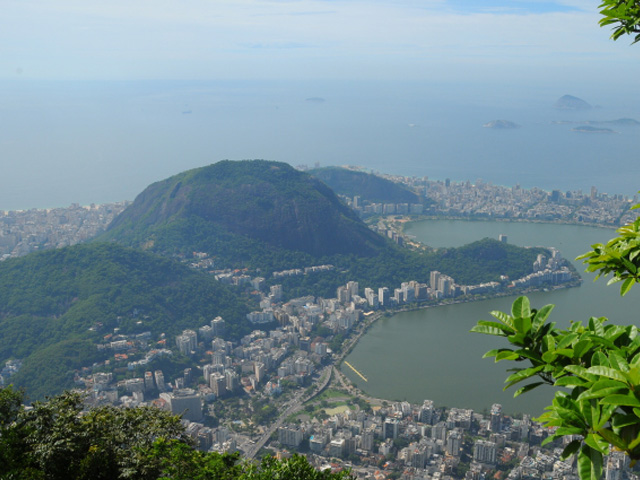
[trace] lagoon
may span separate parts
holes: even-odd
[[[515,297],[502,297],[482,301],[428,308],[399,314],[381,319],[369,329],[346,359],[350,363],[367,377],[367,383],[343,364],[342,371],[360,388],[372,396],[393,400],[406,400],[417,404],[429,398],[441,406],[468,408],[481,412],[495,403],[502,403],[505,412],[539,415],[550,402],[553,393],[551,387],[545,386],[514,399],[514,390],[502,391],[507,366],[493,364],[493,359],[481,359],[486,351],[503,346],[498,338],[468,332],[479,319],[490,320],[489,312],[495,310],[508,311]],[[614,230],[573,225],[487,221],[440,220],[413,222],[404,231],[433,248],[458,246],[487,237],[497,238],[499,234],[507,235],[509,243],[524,246],[546,246],[558,248],[565,258],[572,259],[588,250],[591,244],[605,242],[615,235]],[[539,308],[547,303],[557,305],[550,318],[561,326],[568,325],[571,320],[586,321],[592,316],[606,316],[613,322],[622,324],[637,323],[640,310],[640,289],[633,290],[624,298],[620,298],[618,285],[606,286],[606,280],[593,281],[594,275],[585,272],[581,262],[572,261],[584,279],[581,287],[529,294],[533,307]]]

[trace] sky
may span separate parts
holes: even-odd
[[[639,48],[630,47],[630,37],[611,42],[609,29],[598,27],[598,0],[190,0],[186,1],[165,0],[2,0],[0,27],[0,79],[124,80],[147,79],[217,80],[222,79],[312,79],[357,80],[362,78],[449,81],[465,76],[484,82],[502,79],[548,81],[590,77],[604,80],[615,70],[634,76],[639,72]]]
[[[551,107],[562,94],[572,94],[604,108],[589,114],[609,119],[623,117],[640,118],[640,99],[635,79],[640,78],[640,45],[631,46],[632,37],[610,40],[611,29],[599,27],[598,0],[108,0],[0,0],[0,210],[131,200],[149,184],[178,172],[224,159],[264,158],[297,164],[360,165],[382,172],[468,180],[482,176],[495,182],[554,188],[587,188],[595,184],[612,192],[633,192],[637,187],[631,175],[624,175],[633,186],[621,188],[615,164],[636,152],[635,133],[588,140],[543,128],[540,122],[561,119],[554,110],[535,116],[532,111]],[[492,137],[481,125],[497,118],[512,120],[526,127],[508,138]],[[324,104],[306,102],[309,97],[325,97]]]

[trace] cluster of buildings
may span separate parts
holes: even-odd
[[[22,365],[22,361],[17,359],[11,359],[6,361],[4,367],[0,371],[0,386],[10,383],[8,378],[13,375],[18,372],[18,371]]]
[[[58,248],[84,242],[102,232],[113,219],[117,215],[130,203],[128,201],[108,204],[84,206],[73,204],[69,208],[33,209],[21,211],[0,211],[0,261],[8,258],[21,256],[41,249]]]
[[[539,221],[558,221],[570,223],[582,223],[609,226],[623,225],[632,222],[638,216],[629,208],[638,202],[638,196],[631,197],[615,194],[599,193],[596,187],[591,187],[590,192],[555,190],[548,192],[538,188],[525,189],[517,185],[512,187],[498,186],[478,180],[474,182],[434,181],[424,177],[382,176],[405,184],[422,195],[428,202],[424,210],[424,214],[460,217],[477,217],[515,219]]]
[[[277,271],[272,273],[273,277],[276,278],[295,276],[307,275],[312,273],[325,272],[334,270],[334,265],[328,264],[308,267],[306,267],[303,269],[292,269],[281,271]]]
[[[533,272],[521,278],[512,280],[502,276],[500,282],[488,282],[476,285],[458,285],[453,278],[438,271],[431,271],[428,284],[415,281],[404,282],[397,288],[381,287],[376,290],[369,287],[364,288],[364,296],[360,296],[359,286],[357,282],[349,282],[344,286],[338,287],[336,298],[330,299],[307,297],[292,300],[282,305],[277,303],[281,296],[281,285],[272,286],[269,295],[264,297],[260,304],[262,310],[249,313],[247,317],[254,324],[277,321],[282,325],[289,323],[296,327],[301,327],[307,331],[313,329],[319,322],[333,331],[341,329],[349,331],[360,318],[363,312],[384,308],[393,308],[414,303],[439,301],[443,299],[474,295],[494,294],[509,288],[519,288],[536,287],[543,285],[559,285],[573,280],[573,273],[566,267],[559,251],[552,248],[550,257],[540,254],[533,265]]]
[[[90,401],[95,404],[106,403],[118,403],[128,406],[138,406],[153,403],[193,421],[203,420],[203,406],[216,400],[243,393],[254,395],[257,390],[268,396],[274,396],[281,392],[280,381],[287,380],[297,385],[308,385],[317,368],[326,361],[329,351],[327,339],[319,336],[309,337],[310,330],[321,318],[301,312],[297,308],[313,300],[313,296],[298,302],[294,300],[278,311],[279,327],[267,332],[257,329],[235,342],[227,340],[225,321],[219,316],[197,329],[187,329],[175,337],[175,347],[168,345],[169,341],[163,334],[153,339],[150,331],[133,335],[109,334],[97,345],[98,349],[110,353],[110,360],[86,369],[86,375],[77,377],[76,382],[90,393]],[[152,361],[178,354],[193,358],[193,366],[168,379],[161,369],[151,370]],[[112,373],[89,373],[96,370],[128,371],[124,380],[116,381]],[[282,293],[279,286],[273,289],[272,298],[280,297]],[[305,315],[304,324],[295,321],[295,313]]]
[[[572,280],[572,274],[566,267],[562,267],[562,258],[557,249],[550,249],[552,253],[551,257],[547,259],[546,255],[539,254],[533,266],[534,272],[512,282],[512,286],[520,288],[537,287],[546,284],[556,285],[568,282]]]
[[[367,412],[350,409],[321,420],[314,417],[298,423],[286,424],[279,428],[277,441],[274,446],[289,451],[305,450],[310,462],[320,468],[330,465],[351,468],[358,478],[378,479],[399,478],[409,480],[449,480],[462,478],[469,480],[510,479],[556,479],[577,480],[578,476],[575,456],[562,461],[561,454],[566,442],[559,440],[544,447],[539,445],[551,432],[524,414],[520,420],[503,414],[501,405],[495,403],[487,415],[465,409],[449,408],[434,408],[433,401],[425,400],[422,406],[401,402]],[[620,480],[628,477],[629,458],[621,452],[614,452],[606,458],[605,471],[607,480]]]
[[[342,196],[343,200],[352,208],[362,216],[381,215],[420,215],[424,213],[424,205],[421,203],[387,203],[373,202],[363,199],[359,196],[349,197]]]

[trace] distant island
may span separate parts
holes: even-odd
[[[568,124],[589,125],[598,125],[605,124],[612,125],[631,126],[635,126],[640,125],[640,122],[634,119],[630,118],[620,118],[613,120],[598,120],[576,121],[569,121],[565,120],[561,121],[553,121],[550,123],[555,124],[564,125]]]
[[[513,129],[520,128],[520,125],[508,120],[493,120],[483,125],[484,128],[499,129]]]
[[[605,134],[618,133],[611,129],[595,127],[587,125],[580,125],[582,126],[575,127],[571,129],[571,131],[583,133],[607,133]]]
[[[554,107],[558,109],[569,110],[580,110],[589,109],[593,107],[584,100],[574,96],[568,95],[564,95],[555,102]]]

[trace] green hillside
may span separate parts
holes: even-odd
[[[288,268],[314,264],[320,258],[335,255],[373,256],[388,248],[385,240],[367,227],[324,183],[283,163],[255,160],[251,161],[223,161],[206,167],[190,170],[153,184],[143,191],[127,209],[116,218],[99,240],[114,240],[122,244],[168,254],[198,251],[208,252],[215,257],[217,266],[241,267],[245,265],[267,269]]]
[[[452,276],[461,283],[478,283],[497,279],[502,273],[515,277],[530,273],[535,256],[534,251],[486,240],[472,247],[429,253],[415,253],[399,247],[369,229],[349,208],[342,204],[330,188],[318,180],[283,163],[256,160],[252,161],[224,161],[205,167],[188,171],[151,185],[116,219],[99,239],[114,241],[168,255],[198,251],[208,252],[214,259],[216,267],[257,267],[270,282],[285,283],[287,294],[333,296],[338,285],[348,280],[358,280],[362,285],[390,287],[409,280],[426,281],[432,269]],[[337,168],[315,170],[335,174],[335,178],[366,179],[365,183],[381,192],[387,188],[390,192],[385,201],[413,201],[415,197],[399,196],[413,193],[401,186],[376,176]],[[333,272],[274,281],[268,274],[272,271],[327,263],[337,266]]]
[[[380,203],[421,203],[421,198],[414,192],[404,186],[373,174],[351,170],[339,167],[327,167],[311,170],[309,173],[320,180],[325,183],[338,194],[345,195],[351,197],[358,195],[364,200]]]
[[[228,323],[232,334],[239,335],[249,330],[245,315],[249,309],[235,292],[206,275],[194,271],[174,261],[113,244],[87,244],[34,254],[0,263],[0,346],[0,362],[13,358],[23,359],[23,367],[10,381],[26,388],[31,398],[60,391],[71,386],[73,378],[69,371],[100,359],[94,342],[119,326],[121,334],[151,331],[155,334],[164,332],[170,338],[184,329],[198,327],[220,314]]]

